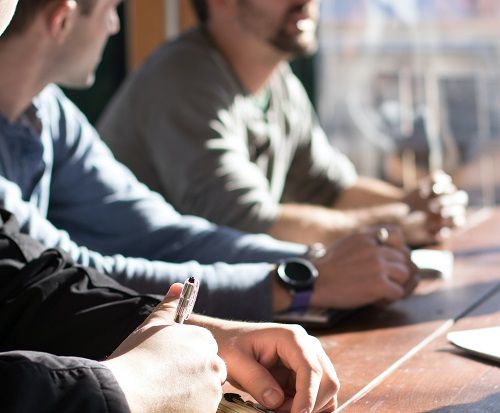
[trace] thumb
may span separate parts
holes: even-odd
[[[158,326],[173,325],[174,323],[176,304],[182,290],[183,284],[177,283],[172,285],[166,295],[161,302],[144,321],[142,324],[137,327],[135,331],[130,334],[114,351],[109,358],[112,358],[120,356],[136,347],[141,342],[145,340],[144,335],[145,331],[153,327]]]
[[[183,285],[182,283],[175,283],[171,285],[165,297],[166,298],[174,299],[178,299],[179,298],[182,291]]]
[[[173,324],[175,315],[176,308],[178,303],[181,292],[182,292],[183,284],[179,283],[173,283],[170,287],[167,293],[163,299],[158,305],[155,309],[150,315],[146,321],[149,326],[160,323],[168,322],[168,324]]]
[[[179,299],[183,288],[183,284],[179,283],[173,283],[170,287],[165,296],[161,302],[155,310],[155,312],[158,310],[166,310],[175,309],[177,305]]]
[[[237,363],[238,367],[234,372],[231,372],[231,379],[235,380],[245,392],[249,393],[260,404],[269,409],[275,409],[281,406],[285,399],[284,393],[281,387],[267,369],[254,359],[243,355]]]

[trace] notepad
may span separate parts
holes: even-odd
[[[261,406],[257,404],[253,403],[249,401],[244,401],[239,394],[231,393],[225,393],[217,409],[217,413],[273,413],[272,411],[268,410]]]
[[[415,265],[420,269],[422,278],[436,278],[451,279],[453,271],[453,264],[454,260],[453,253],[450,251],[426,249],[416,249],[411,252],[411,258]]]
[[[472,354],[500,363],[500,326],[494,327],[475,329],[451,332],[447,334],[447,338],[452,344],[461,349]]]

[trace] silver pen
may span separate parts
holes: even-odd
[[[191,314],[194,307],[198,292],[199,286],[199,280],[193,277],[189,277],[185,282],[182,290],[176,310],[174,321],[180,324],[184,323],[184,321],[188,319]]]

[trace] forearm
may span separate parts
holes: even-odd
[[[227,229],[220,229],[200,219],[182,220],[183,225],[179,225],[152,233],[141,241],[160,258],[153,260],[129,257],[122,255],[105,255],[81,246],[71,240],[66,232],[60,231],[44,218],[38,217],[39,239],[47,247],[58,247],[67,252],[78,264],[95,269],[114,278],[121,283],[142,293],[163,294],[173,282],[183,282],[190,274],[199,277],[201,281],[199,308],[208,314],[224,317],[244,319],[267,320],[272,318],[273,308],[273,300],[271,294],[271,282],[268,276],[272,263],[284,258],[304,255],[306,246],[276,241],[265,235],[248,235]],[[249,263],[229,266],[223,260]],[[203,265],[193,259],[208,263]],[[188,237],[197,232],[198,236]],[[219,262],[212,263],[218,258]]]
[[[366,207],[371,207],[390,203],[401,202],[403,201],[406,194],[402,189],[377,179],[366,177],[361,177],[357,179],[356,184],[348,189],[344,190],[334,203],[333,207],[337,209],[348,209]]]
[[[343,191],[331,208],[319,206],[302,204],[282,204],[277,218],[269,230],[269,234],[275,238],[308,244],[316,242],[321,242],[327,245],[359,228],[382,224],[399,224],[404,216],[408,214],[408,206],[403,202],[405,194],[402,190],[394,186],[375,179],[363,177],[358,179],[355,185]]]
[[[226,227],[216,226],[203,219],[195,217],[182,217],[181,221],[169,227],[163,228],[157,232],[155,241],[148,237],[147,242],[152,242],[149,247],[155,249],[154,244],[158,244],[158,251],[165,242],[175,245],[181,245],[181,248],[163,248],[164,253],[153,258],[164,261],[179,262],[194,260],[203,264],[211,264],[216,262],[235,263],[251,263],[274,262],[283,258],[302,255],[306,252],[306,246],[295,243],[279,241],[264,234],[249,234]]]
[[[280,212],[269,232],[271,236],[281,239],[308,244],[319,242],[328,245],[359,228],[381,224],[399,224],[402,217],[406,215],[408,211],[407,206],[401,203],[345,210],[338,210],[319,206],[296,204],[284,204],[280,206]]]
[[[356,227],[354,218],[348,213],[319,206],[298,204],[282,204],[278,215],[275,221],[269,230],[269,234],[275,238],[308,244],[319,242],[329,245],[337,239],[351,232]]]
[[[215,316],[225,318],[224,322],[228,319],[264,321],[272,321],[273,314],[286,310],[290,307],[292,300],[292,294],[279,283],[274,275],[275,266],[269,266],[267,273],[261,272],[259,275],[263,277],[261,281],[252,292],[248,292],[244,291],[240,292],[233,290],[226,295],[226,300],[222,299],[218,300],[220,304],[227,303],[227,316]],[[197,325],[203,327],[208,327],[203,323],[217,320],[213,317],[206,317],[196,314],[190,318],[191,324]],[[205,310],[203,292],[199,292],[198,298],[195,310],[200,309],[205,314],[211,314]],[[236,311],[240,311],[241,316],[237,317],[230,315]],[[262,315],[256,318],[253,314],[257,315],[256,310]],[[260,310],[256,309],[261,306]],[[215,296],[212,300],[216,300]]]
[[[218,263],[211,265],[201,265],[194,261],[178,264],[148,261],[143,263],[142,270],[137,269],[127,272],[113,275],[118,281],[139,292],[145,293],[164,294],[173,282],[182,282],[191,275],[195,276],[200,279],[200,287],[195,310],[211,316],[247,320],[272,320],[273,308],[272,283],[269,274],[272,268],[271,264],[262,263],[258,264],[234,264]]]

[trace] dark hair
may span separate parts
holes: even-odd
[[[191,0],[192,6],[195,12],[200,23],[203,24],[207,23],[209,15],[208,8],[208,6],[206,0]]]
[[[64,1],[65,0],[19,0],[15,13],[11,22],[4,34],[5,37],[23,32],[32,22],[40,11],[44,9],[51,4]],[[81,14],[87,15],[90,14],[98,0],[77,0],[78,8]]]

